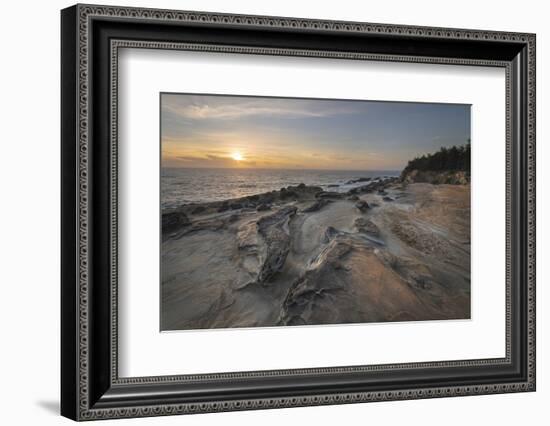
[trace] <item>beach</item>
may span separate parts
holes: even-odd
[[[432,183],[392,176],[369,176],[353,178],[334,188],[301,183],[270,191],[224,200],[187,203],[162,209],[161,288],[161,330],[183,330],[217,328],[256,327],[460,319],[470,319],[470,183],[465,181],[458,184]]]

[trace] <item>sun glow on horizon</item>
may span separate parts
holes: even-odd
[[[240,152],[236,151],[231,154],[231,158],[236,161],[243,161],[244,159],[243,155]]]

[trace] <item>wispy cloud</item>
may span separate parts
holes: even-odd
[[[172,158],[175,158],[177,160],[189,162],[195,161],[199,159],[201,159],[201,157],[193,156],[175,156]]]
[[[198,120],[215,119],[230,120],[251,117],[277,117],[294,119],[307,118],[318,118],[352,113],[356,112],[352,104],[336,105],[326,102],[303,100],[292,100],[273,98],[252,99],[248,98],[230,97],[221,98],[212,96],[204,97],[191,96],[185,97],[174,95],[164,95],[162,106],[163,113],[171,113],[185,119]]]

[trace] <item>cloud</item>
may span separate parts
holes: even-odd
[[[232,159],[227,155],[221,155],[205,153],[203,152],[199,154],[195,155],[175,155],[165,152],[162,154],[167,158],[173,158],[184,161],[198,161],[196,160],[205,161],[226,161]]]
[[[164,95],[162,99],[162,113],[172,113],[183,119],[200,120],[215,119],[228,120],[252,117],[280,117],[293,119],[304,118],[317,118],[358,112],[352,103],[332,103],[299,99],[261,98],[255,99],[226,96],[222,97],[214,96],[168,95]]]
[[[164,167],[191,167],[195,168],[197,167],[201,168],[205,167],[212,168],[236,168],[234,167],[243,168],[256,167],[259,163],[255,160],[246,159],[237,162],[228,156],[222,156],[203,153],[193,155],[163,155],[162,162]]]
[[[227,160],[227,157],[225,157],[217,155],[211,154],[207,154],[206,157],[207,158],[210,160],[218,161],[219,160]]]
[[[193,156],[177,156],[172,158],[176,158],[178,160],[189,162],[190,162],[202,159],[201,157]]]

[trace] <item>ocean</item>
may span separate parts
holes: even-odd
[[[370,178],[399,176],[400,171],[299,170],[261,169],[249,169],[161,168],[161,205],[163,209],[176,207],[184,204],[217,201],[242,197],[280,189],[292,185],[304,184],[319,186],[326,190],[341,192],[345,192],[354,187],[365,185],[365,182],[348,183],[349,181],[366,177]]]

